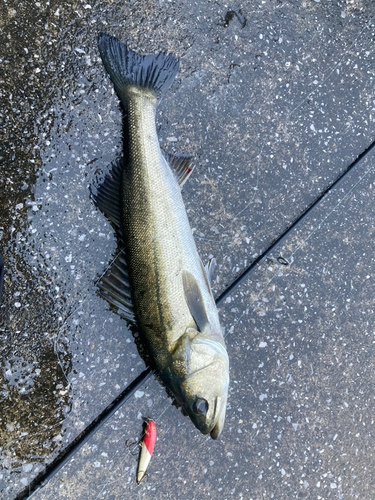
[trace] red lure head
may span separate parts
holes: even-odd
[[[150,455],[154,452],[153,451],[156,440],[157,433],[155,423],[151,420],[149,420],[146,425],[145,430],[144,429],[145,435],[143,441]]]

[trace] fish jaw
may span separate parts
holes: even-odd
[[[218,398],[215,414],[215,424],[211,430],[210,433],[211,438],[215,440],[218,438],[222,431],[224,426],[226,411],[227,402],[227,398],[222,398],[219,402],[218,400],[221,398]]]
[[[191,411],[185,407],[192,421],[196,427],[201,433],[205,435],[210,434],[211,438],[215,440],[219,437],[224,427],[226,411],[227,399],[227,395],[216,398],[215,409],[213,414],[206,419],[198,419],[196,414]]]
[[[204,335],[189,327],[184,335],[180,338],[172,356],[172,360],[168,370],[168,384],[198,430],[204,434],[211,434],[212,439],[217,439],[224,426],[229,380],[229,361],[224,342],[212,335]]]

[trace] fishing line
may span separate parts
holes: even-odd
[[[345,195],[328,214],[319,224],[317,227],[312,230],[302,243],[299,244],[296,249],[292,252],[291,257],[295,256],[294,255],[307,241],[324,223],[330,216],[349,195],[357,186],[367,175],[373,168],[373,164],[359,179]]]
[[[331,215],[343,202],[357,186],[368,174],[373,168],[373,165],[367,169],[367,170],[359,179],[349,190],[338,202],[334,207],[322,220],[308,235],[296,248],[290,255],[289,259],[291,259],[305,244],[316,231],[321,228],[324,223]],[[280,269],[277,269],[267,283],[251,301],[250,300],[249,306],[253,305],[254,303],[263,293],[269,286],[274,279],[276,277],[280,275]],[[158,421],[166,411],[171,407],[169,403],[162,412],[154,421]],[[235,321],[234,327],[237,325],[245,314],[245,310]],[[227,338],[230,334],[228,330],[223,338]],[[254,388],[250,384],[250,387],[256,397],[256,395]],[[140,439],[141,441],[145,433],[143,433]],[[278,262],[282,265],[285,263]],[[206,441],[210,440],[209,436]],[[202,447],[204,444],[202,442]]]
[[[138,441],[134,442],[132,445],[128,446],[128,455],[133,455],[133,451],[140,445],[145,435],[145,431],[142,431],[141,435]],[[165,408],[159,415],[157,418],[153,419],[154,422],[157,422],[171,406],[169,403]],[[122,466],[125,462],[128,457],[127,455],[121,462],[119,466],[114,470],[110,478],[111,479],[112,479],[114,475]],[[102,489],[97,496],[95,500],[98,500],[99,497],[102,493],[105,487],[109,484],[110,484],[110,481],[106,483],[105,484]],[[112,481],[111,483],[115,482],[117,481]],[[132,450],[130,449],[133,448]]]
[[[134,455],[133,453],[136,449],[136,448],[140,446],[145,435],[145,431],[142,431],[140,438],[136,441],[127,447],[128,449],[128,455]],[[109,481],[105,483],[101,490],[98,494],[95,500],[98,500],[104,489],[108,484],[112,484],[115,482],[121,480],[119,479],[115,481]],[[113,471],[111,476],[110,479],[112,479],[114,475],[123,465],[128,457],[127,455],[121,462],[119,466]],[[169,407],[170,409],[170,404],[168,404],[165,408],[159,415],[156,419],[153,419],[154,422],[157,422],[168,409]]]
[[[374,167],[373,165],[367,169],[367,170],[342,198],[338,202],[335,206],[322,220],[308,235],[296,248],[290,255],[290,260],[305,244],[316,231],[321,228],[321,227],[330,216],[341,204],[357,186],[367,175]],[[250,306],[261,296],[264,291],[270,284],[274,279],[274,278],[280,274],[280,269],[277,269],[267,283],[262,289],[249,304]],[[245,310],[241,315],[235,322],[234,327],[245,314]],[[224,336],[226,338],[230,334],[229,330]]]

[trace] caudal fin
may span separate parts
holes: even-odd
[[[98,37],[98,46],[103,63],[126,110],[126,87],[131,86],[135,86],[147,88],[153,91],[159,100],[160,100],[171,85],[179,69],[179,60],[172,54],[161,53],[155,54],[140,55],[128,48],[116,38],[101,32]]]

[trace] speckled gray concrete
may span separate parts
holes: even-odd
[[[111,421],[35,498],[118,499],[129,498],[161,499],[242,498],[247,500],[264,498],[373,499],[375,492],[373,480],[375,438],[373,413],[375,377],[373,367],[375,360],[373,323],[371,319],[374,312],[374,230],[375,154],[347,179],[340,189],[331,194],[315,213],[285,243],[283,251],[291,266],[262,265],[248,282],[241,286],[220,313],[228,332],[228,351],[232,361],[230,394],[226,426],[218,442],[200,435],[175,407],[171,407],[161,388],[153,381],[137,392],[132,404],[126,404]],[[159,436],[149,471],[148,481],[137,487],[135,480],[137,457],[130,454],[124,442],[137,440],[142,428],[141,416],[151,416],[156,420]]]
[[[213,289],[218,292],[261,252],[374,139],[374,90],[373,1],[328,3],[312,1],[243,3],[227,8],[223,2],[127,2],[22,2],[9,0],[0,7],[2,121],[0,188],[0,241],[6,268],[1,314],[1,454],[0,489],[2,498],[14,498],[144,367],[125,323],[97,296],[95,283],[117,252],[113,229],[89,201],[88,186],[95,174],[121,152],[121,111],[98,56],[95,37],[100,30],[119,36],[139,51],[170,50],[183,58],[180,75],[159,108],[158,123],[161,142],[170,150],[194,153],[197,167],[183,194],[203,261],[213,254],[220,263]],[[146,489],[158,488],[157,498],[174,497],[179,475],[188,484],[178,490],[180,498],[210,496],[231,494],[251,498],[294,496],[299,480],[307,497],[314,483],[306,476],[337,474],[323,497],[342,494],[371,499],[371,482],[364,467],[371,469],[371,457],[361,466],[366,447],[359,446],[358,457],[350,451],[345,475],[327,471],[301,458],[308,445],[298,413],[292,385],[308,382],[316,400],[310,422],[319,418],[324,454],[330,451],[328,440],[333,419],[323,402],[324,391],[336,399],[347,389],[359,401],[345,403],[363,408],[370,404],[371,341],[362,333],[370,312],[366,312],[365,291],[358,295],[354,332],[343,328],[341,357],[351,356],[350,334],[361,339],[355,346],[358,359],[367,355],[369,367],[362,365],[362,396],[351,378],[353,363],[347,385],[337,395],[338,372],[322,357],[332,353],[319,345],[318,332],[323,331],[330,346],[335,323],[328,324],[329,286],[319,287],[319,265],[330,247],[306,246],[306,262],[293,264],[279,286],[293,290],[296,301],[299,275],[303,277],[309,295],[298,319],[270,319],[268,310],[282,308],[282,299],[267,287],[268,273],[254,277],[221,312],[230,338],[230,355],[239,362],[233,368],[232,394],[226,433],[220,443],[207,442],[174,407],[160,417],[162,447],[157,452],[166,471],[135,492],[155,499]],[[169,405],[164,390],[153,381],[147,398],[136,398],[124,408],[120,435],[131,439],[139,434],[138,412],[159,416]],[[346,242],[345,250],[334,252],[338,274],[351,276],[353,286],[370,286],[371,281],[359,282],[353,273],[363,272],[348,257],[372,230],[360,232],[360,218],[370,215],[371,206],[358,203],[366,212],[356,220],[348,217],[343,207],[338,224],[353,220],[353,232],[337,233]],[[63,497],[74,498],[107,482],[108,470],[77,459],[60,489]],[[297,328],[306,327],[316,336],[314,355],[320,362],[310,378],[304,360],[307,347],[299,340],[288,346],[289,338],[300,339]],[[268,452],[271,433],[289,425],[285,438],[292,453],[290,461],[285,448]],[[357,423],[342,418],[346,436],[331,441],[348,449],[348,436],[358,434]],[[99,439],[103,449],[121,437],[108,426]],[[269,395],[290,363],[290,377],[272,400]],[[126,498],[126,493],[108,488],[107,498]],[[267,471],[274,459],[279,462],[280,476]],[[110,452],[121,457],[122,442]],[[136,459],[127,456],[128,466],[133,467]],[[315,233],[327,236],[326,226]],[[334,297],[340,307],[340,289]],[[311,327],[305,324],[311,309]],[[171,459],[176,465],[176,472],[170,471]],[[135,476],[129,472],[120,484]],[[300,359],[305,371],[292,361]],[[283,363],[277,372],[273,363]],[[281,490],[271,490],[273,481]],[[262,331],[268,327],[270,340]],[[226,14],[233,8],[239,15]]]
[[[368,20],[375,10],[369,8],[360,14],[359,5],[347,3],[345,7],[333,6],[328,7],[312,2],[261,3],[245,12],[247,20],[244,28],[235,17],[226,29],[219,30],[212,5],[211,15],[200,16],[200,36],[184,59],[184,66],[192,66],[176,93],[179,102],[189,97],[189,113],[179,107],[167,108],[168,119],[175,127],[174,135],[193,144],[199,160],[198,175],[187,189],[187,197],[192,206],[189,211],[201,254],[207,256],[207,249],[218,258],[219,268],[216,289],[221,290],[284,230],[349,163],[371,142],[375,135],[374,108],[375,85],[373,71],[375,51],[372,39],[373,23]]]

